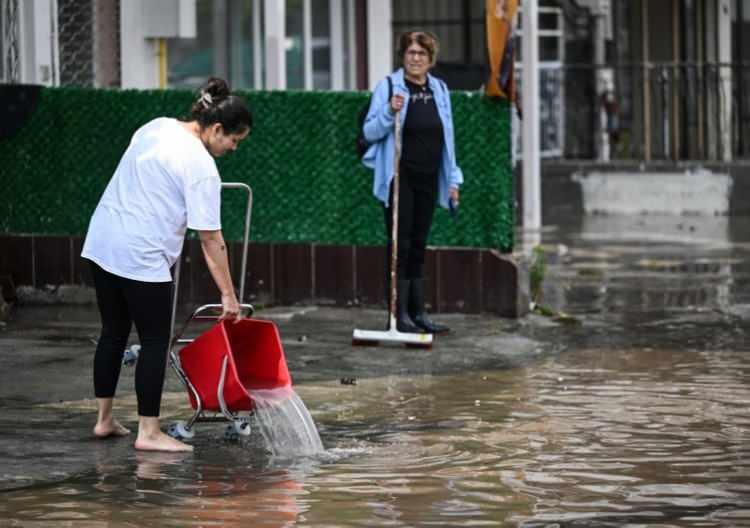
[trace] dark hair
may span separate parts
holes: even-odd
[[[407,50],[411,44],[416,43],[427,51],[430,59],[431,66],[435,66],[439,49],[439,44],[437,38],[433,33],[425,31],[410,31],[400,34],[399,43],[397,52],[400,59],[403,60]]]
[[[202,128],[208,127],[215,123],[220,123],[226,134],[240,133],[251,129],[253,122],[252,115],[243,97],[231,94],[228,84],[222,79],[211,76],[199,91],[197,100],[191,107],[191,119],[197,121]]]

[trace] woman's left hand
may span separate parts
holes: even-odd
[[[219,318],[219,320],[234,320],[234,322],[238,322],[242,317],[240,305],[234,293],[222,295],[221,299],[222,305],[222,313]]]

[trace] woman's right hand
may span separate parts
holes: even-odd
[[[231,293],[232,294],[223,294],[221,298],[222,308],[222,313],[218,320],[233,320],[236,322],[242,318],[240,305],[235,294]]]
[[[390,101],[390,107],[391,113],[395,114],[400,111],[403,107],[404,103],[404,96],[400,94],[394,94]]]

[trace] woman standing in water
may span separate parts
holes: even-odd
[[[160,430],[159,416],[169,342],[173,284],[170,269],[180,256],[187,227],[198,232],[207,266],[221,294],[222,319],[239,319],[240,310],[229,269],[227,252],[221,229],[220,216],[221,181],[214,158],[234,150],[251,131],[252,116],[244,100],[231,93],[225,80],[210,78],[191,107],[191,117],[186,122],[164,116],[148,122],[135,132],[91,219],[81,256],[90,261],[102,326],[94,360],[94,386],[99,415],[93,432],[97,437],[124,436],[130,432],[113,417],[113,403],[126,343],[133,323],[138,333],[141,348],[135,374],[139,421],[135,448],[141,450],[192,451],[192,447],[168,436]]]
[[[438,43],[434,35],[420,31],[411,31],[400,36],[398,51],[403,67],[379,82],[375,89],[363,129],[364,137],[371,145],[362,159],[364,165],[374,170],[373,194],[383,204],[388,241],[386,262],[390,262],[393,191],[391,186],[394,173],[394,119],[398,114],[402,127],[402,153],[399,169],[400,179],[398,209],[397,329],[402,332],[443,333],[449,331],[448,327],[432,322],[425,313],[424,264],[426,246],[432,223],[436,202],[445,208],[458,206],[460,186],[463,182],[463,175],[456,163],[451,103],[446,83],[428,73],[437,61]],[[393,94],[389,99],[389,83]]]

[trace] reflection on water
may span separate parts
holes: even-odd
[[[548,299],[582,319],[582,325],[528,324],[523,330],[536,339],[556,344],[542,360],[507,370],[466,371],[458,375],[359,379],[356,386],[344,386],[333,382],[296,386],[320,430],[325,451],[309,457],[275,458],[257,431],[241,444],[223,441],[220,430],[198,434],[194,455],[168,455],[120,450],[116,457],[106,442],[92,452],[95,469],[63,482],[0,494],[0,526],[344,526],[522,526],[526,527],[585,526],[733,527],[750,525],[750,364],[747,345],[747,248],[637,247],[618,240],[594,241],[579,234],[551,242],[566,246],[550,266]],[[185,402],[167,398],[165,413],[175,412]]]
[[[614,526],[630,523],[672,523],[676,526],[736,526],[740,519],[750,524],[750,416],[746,413],[750,395],[750,372],[743,354],[735,352],[707,352],[636,349],[632,350],[583,350],[548,363],[543,371],[531,372],[528,382],[535,395],[531,402],[538,410],[524,413],[519,421],[545,424],[545,434],[538,439],[538,456],[519,473],[512,459],[502,477],[508,485],[545,500],[534,519],[541,521],[592,518],[609,521]],[[544,481],[537,481],[533,475],[543,475]]]
[[[687,217],[660,215],[628,216],[594,216],[586,216],[576,230],[559,232],[545,241],[552,280],[546,281],[544,294],[547,304],[578,313],[603,313],[610,317],[628,313],[640,313],[677,308],[687,310],[707,308],[730,312],[733,306],[750,301],[750,266],[747,260],[747,244],[729,239],[731,231],[747,240],[750,234],[737,228],[731,229],[729,217]],[[733,219],[735,223],[747,223],[746,219]]]

